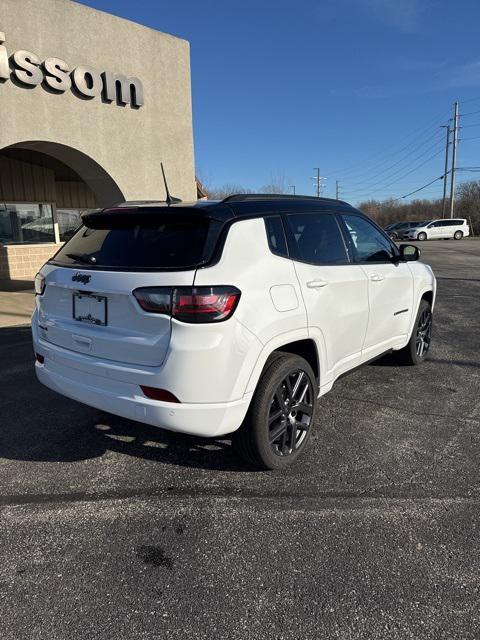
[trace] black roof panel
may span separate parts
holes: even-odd
[[[140,214],[152,214],[156,211],[161,211],[164,215],[168,209],[181,214],[196,214],[226,221],[235,217],[248,217],[261,216],[267,214],[279,213],[317,211],[358,211],[353,207],[345,202],[334,199],[303,196],[264,194],[240,194],[226,198],[222,201],[216,200],[202,200],[191,202],[184,202],[169,204],[162,201],[145,201],[125,202],[115,206],[104,209],[101,214],[119,213],[125,211],[131,213],[135,210]],[[94,217],[99,217],[99,211]]]

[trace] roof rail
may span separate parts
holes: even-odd
[[[245,193],[241,193],[237,194],[233,194],[228,196],[221,201],[223,203],[235,201],[239,202],[243,201],[254,200],[286,199],[293,200],[331,200],[328,198],[318,198],[314,196],[301,195],[285,194]]]

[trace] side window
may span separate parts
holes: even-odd
[[[395,254],[395,250],[392,244],[377,228],[366,219],[359,216],[346,214],[342,216],[349,238],[350,238],[355,262],[366,263],[391,262]]]
[[[345,264],[349,263],[345,245],[338,224],[334,215],[326,213],[286,214],[286,228],[289,247],[291,257],[300,261],[316,265],[327,264]]]
[[[269,246],[272,253],[284,257],[288,257],[288,253],[283,224],[280,216],[272,216],[264,219]]]
[[[454,219],[450,221],[450,224],[453,226],[461,226],[464,224],[464,220],[462,219]]]

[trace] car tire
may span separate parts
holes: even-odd
[[[454,234],[454,239],[457,240],[461,240],[463,237],[463,232],[459,230],[457,230]]]
[[[241,427],[233,436],[233,445],[239,455],[248,463],[258,468],[271,470],[282,469],[291,465],[304,451],[312,431],[317,400],[318,386],[312,368],[306,360],[297,355],[276,351],[268,360],[255,391],[246,417]]]
[[[427,234],[424,232],[420,232],[417,236],[417,240],[421,241],[425,241],[427,238]]]
[[[428,354],[431,343],[432,325],[432,321],[433,317],[430,303],[423,298],[420,303],[411,336],[407,345],[402,349],[394,353],[398,363],[406,365],[417,365],[423,362]]]

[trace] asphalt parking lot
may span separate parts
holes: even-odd
[[[480,240],[422,242],[423,259],[433,265],[438,278],[434,341],[428,362],[417,368],[397,367],[387,358],[341,379],[320,402],[315,431],[307,455],[290,471],[262,473],[246,468],[232,455],[229,440],[207,441],[172,434],[118,418],[105,418],[94,410],[52,393],[35,382],[28,326],[0,329],[2,406],[0,436],[0,636],[3,640],[36,639],[202,638],[241,639],[409,639],[478,638],[480,634],[480,469]]]

